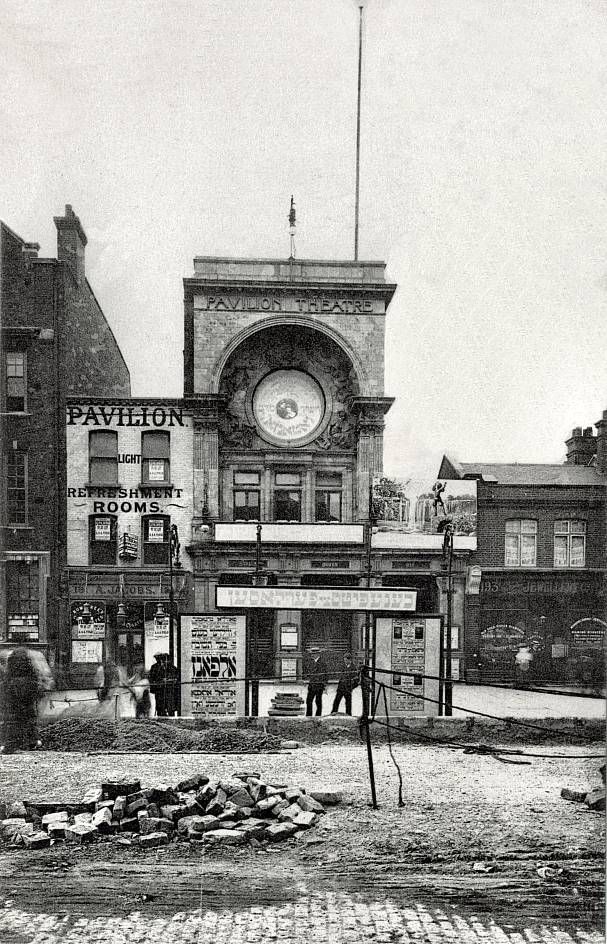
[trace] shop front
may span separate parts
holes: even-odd
[[[542,574],[491,572],[484,570],[480,586],[478,636],[469,642],[473,650],[469,655],[471,663],[478,666],[480,681],[537,681],[571,683],[599,689],[604,683],[605,675],[604,660],[605,630],[607,626],[602,575],[598,573],[568,574],[546,573]]]
[[[71,684],[75,687],[91,687],[98,666],[109,661],[121,667],[129,677],[142,668],[149,670],[157,653],[168,653],[175,663],[177,651],[177,612],[187,610],[190,604],[190,581],[188,572],[179,571],[173,575],[173,627],[172,640],[170,629],[171,588],[169,575],[157,572],[145,573],[111,573],[95,570],[80,570],[73,568],[68,573],[68,618],[70,629],[70,650],[68,654]]]

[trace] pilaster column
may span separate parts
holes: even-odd
[[[205,506],[210,518],[217,519],[220,515],[219,494],[219,412],[224,399],[214,395],[196,398],[194,409],[193,483],[194,515],[195,519],[201,517]]]
[[[357,397],[352,400],[351,406],[353,411],[358,414],[357,431],[357,456],[354,487],[355,503],[354,518],[362,521],[368,520],[369,490],[374,477],[381,477],[383,470],[383,441],[384,417],[394,401],[393,398],[375,397]]]

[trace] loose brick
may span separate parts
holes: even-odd
[[[145,834],[162,831],[170,835],[174,832],[174,827],[173,822],[165,818],[148,816],[139,820],[140,833]]]
[[[69,821],[69,816],[67,811],[62,811],[58,812],[45,814],[42,818],[41,823],[43,827],[48,827],[52,824],[65,823]]]
[[[23,840],[26,848],[35,849],[50,847],[50,838],[46,832],[39,831],[33,833],[30,835],[24,835]]]
[[[20,801],[11,801],[7,807],[7,818],[21,818],[25,819],[27,816],[27,810],[25,804]]]
[[[272,842],[280,841],[290,837],[297,832],[297,826],[292,823],[275,823],[268,826],[265,832],[265,836]]]
[[[177,790],[184,793],[192,790],[194,791],[198,790],[205,785],[209,783],[209,778],[202,774],[196,774],[183,780],[177,785]]]
[[[238,807],[252,807],[255,803],[246,789],[240,789],[230,795],[230,803]]]
[[[96,839],[98,832],[97,828],[90,824],[82,823],[75,823],[72,825],[68,825],[65,830],[65,837],[68,842],[79,844],[83,844],[92,842]]]
[[[324,813],[324,807],[317,801],[305,794],[302,794],[296,801],[303,811],[307,812]]]
[[[301,811],[293,818],[293,824],[300,829],[308,829],[314,824],[318,815],[311,811]]]
[[[142,835],[140,838],[139,845],[144,848],[157,847],[168,844],[169,840],[169,837],[165,831],[159,831]]]
[[[141,784],[139,780],[126,780],[116,780],[106,781],[101,784],[101,787],[104,797],[110,799],[115,799],[121,796],[126,796],[137,793],[141,790]]]
[[[126,796],[122,795],[115,798],[112,816],[114,820],[119,821],[124,817],[125,813],[126,805],[127,801]]]
[[[203,839],[205,843],[214,844],[238,845],[244,842],[246,837],[243,833],[236,830],[220,829],[216,829],[205,833]]]

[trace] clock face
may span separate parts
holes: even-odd
[[[325,413],[325,400],[321,387],[310,375],[298,370],[277,370],[267,375],[260,382],[254,392],[252,406],[255,419],[262,433],[271,440],[281,443],[295,444],[310,437],[321,424]]]

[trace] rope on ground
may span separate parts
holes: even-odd
[[[451,706],[458,710],[466,712],[467,714],[476,715],[494,720],[501,721],[507,720],[508,724],[517,726],[526,727],[542,731],[549,734],[561,734],[567,737],[571,737],[571,732],[556,728],[549,728],[545,726],[526,721],[510,718],[504,719],[503,717],[458,705],[454,704]],[[408,690],[406,694],[416,699],[440,705],[440,700],[424,695],[418,695]],[[377,685],[384,685],[388,690],[403,694],[402,689],[389,685],[388,683],[375,681]],[[590,735],[586,735],[580,732],[575,736],[585,740],[592,741],[596,741],[596,737]],[[394,675],[406,674],[392,670],[389,674]]]
[[[386,722],[382,722],[374,716],[369,719],[369,723],[374,723],[387,729],[389,749],[392,757],[391,741],[389,732],[394,731],[400,733],[404,731],[420,739],[438,746],[454,750],[461,750],[466,754],[473,754],[491,756],[503,763],[519,765],[532,763],[530,761],[506,759],[511,756],[536,758],[577,760],[588,759],[604,759],[604,754],[589,754],[579,755],[533,752],[529,752],[518,749],[511,749],[482,744],[472,745],[453,739],[445,739],[428,735],[404,725],[392,725],[389,720],[385,690],[391,687],[379,682],[375,683],[384,690],[384,702],[386,706]]]
[[[398,793],[398,807],[404,807],[403,792],[403,785],[402,774],[393,752],[392,748],[390,732],[390,727],[387,730],[387,737],[389,753],[397,772],[399,782]],[[385,691],[385,687],[381,686],[381,690],[383,697],[387,720],[389,721],[388,705]]]

